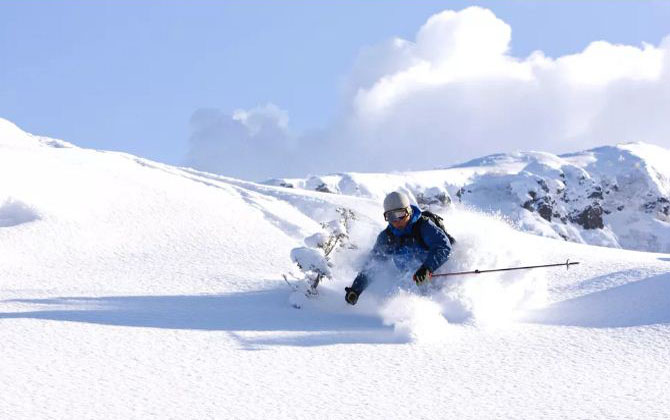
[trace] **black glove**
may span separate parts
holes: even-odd
[[[414,273],[413,278],[414,282],[418,285],[420,285],[431,278],[432,274],[430,270],[424,266],[423,265]]]
[[[345,290],[346,294],[345,295],[345,301],[351,305],[355,305],[357,302],[359,295],[357,292],[350,287],[346,287]]]

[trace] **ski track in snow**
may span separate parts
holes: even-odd
[[[266,186],[151,162],[124,154],[80,149],[61,141],[30,136],[0,119],[0,340],[3,344],[0,418],[24,419],[105,418],[471,418],[629,418],[662,419],[670,418],[670,373],[664,368],[670,349],[670,255],[628,251],[563,242],[521,233],[500,218],[457,207],[446,214],[447,225],[458,241],[444,272],[579,260],[579,266],[450,278],[418,290],[408,279],[378,279],[353,308],[343,301],[343,287],[350,283],[382,224],[379,202],[367,199]],[[297,310],[288,305],[290,290],[280,276],[293,268],[288,255],[305,237],[320,230],[319,223],[337,218],[337,207],[351,208],[360,216],[351,235],[360,248],[336,253],[333,280],[322,283],[320,295]]]

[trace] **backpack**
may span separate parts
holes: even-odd
[[[454,245],[456,241],[454,237],[448,233],[444,224],[442,217],[428,210],[422,212],[420,220],[424,218],[430,220],[439,228],[446,234],[452,246]],[[413,235],[419,242],[425,246],[425,244],[420,234],[419,227],[417,222],[413,228]]]
[[[421,216],[414,225],[412,231],[412,237],[416,239],[422,247],[428,249],[427,245],[421,236],[419,222],[423,220],[424,222],[431,221],[446,234],[452,246],[454,245],[456,241],[454,237],[448,233],[444,224],[442,217],[430,211],[427,210],[422,212]],[[392,240],[393,235],[389,228],[384,231],[386,231],[389,240]]]

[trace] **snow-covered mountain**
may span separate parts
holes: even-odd
[[[381,174],[346,173],[300,179],[272,179],[266,184],[366,197],[381,200],[385,194],[396,189],[401,189],[413,196],[415,201],[424,206],[445,207],[455,201],[486,212],[498,212],[516,223],[522,230],[548,237],[595,245],[658,252],[670,252],[670,150],[644,143],[632,143],[604,147],[559,156],[541,152],[525,152],[491,155],[443,170]]]
[[[83,149],[63,141],[30,135],[0,118],[0,341],[3,345],[0,390],[0,418],[24,419],[47,418],[406,418],[669,418],[670,373],[664,367],[670,347],[670,255],[591,246],[524,233],[502,218],[459,205],[456,191],[493,172],[481,163],[447,170],[462,177],[456,190],[425,173],[408,174],[404,186],[424,201],[455,202],[443,213],[458,243],[442,272],[580,260],[577,267],[511,272],[437,280],[422,290],[398,274],[376,281],[353,308],[344,302],[342,289],[350,283],[382,225],[380,198],[391,180],[400,185],[402,174],[333,176],[344,195],[258,184],[153,162],[127,154]],[[295,270],[290,253],[341,215],[344,208],[354,215],[348,238],[356,247],[339,247],[332,258],[332,278],[319,285],[319,295],[297,310],[288,303],[292,292],[281,275]],[[521,179],[521,170],[532,163],[529,156],[494,158],[489,166],[508,169],[500,175]],[[594,175],[587,160],[568,155],[561,159]],[[531,175],[523,188],[533,185],[548,194]],[[565,187],[569,189],[572,175],[567,169]],[[463,197],[478,195],[464,189]]]

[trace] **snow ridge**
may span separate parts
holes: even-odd
[[[312,177],[305,179],[270,179],[267,184],[363,197],[381,200],[386,193],[395,190],[405,191],[422,207],[447,208],[453,201],[490,213],[500,212],[515,222],[520,229],[534,234],[586,244],[655,252],[670,252],[670,165],[670,151],[654,145],[642,143],[630,143],[614,146],[606,146],[582,152],[560,155],[541,152],[521,152],[491,155],[441,170],[387,174],[370,174],[348,173]]]

